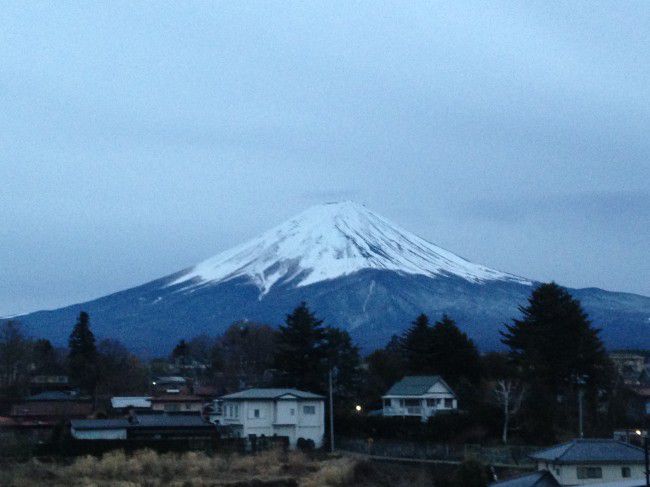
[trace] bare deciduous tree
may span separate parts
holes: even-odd
[[[16,390],[27,383],[30,370],[31,348],[31,343],[24,334],[21,325],[15,321],[9,320],[0,324],[0,387],[4,389],[9,389]]]
[[[504,417],[502,435],[502,442],[507,445],[509,428],[511,417],[515,415],[519,412],[526,390],[525,386],[515,379],[500,379],[495,382],[494,395],[498,405],[502,408]]]

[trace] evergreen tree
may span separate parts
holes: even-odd
[[[190,360],[190,347],[187,342],[182,338],[172,351],[172,359],[179,365],[185,365],[189,364]]]
[[[32,359],[35,374],[57,374],[64,373],[65,368],[64,359],[54,347],[48,339],[39,339],[34,342],[33,347]]]
[[[571,414],[576,414],[575,399],[577,387],[583,387],[594,406],[597,390],[608,387],[610,379],[608,359],[597,329],[592,326],[579,301],[574,299],[565,289],[554,283],[546,283],[534,289],[526,307],[519,307],[523,318],[513,320],[513,325],[506,325],[506,331],[502,333],[502,342],[510,348],[510,357],[520,369],[531,388],[530,400],[536,402],[530,409],[531,417],[535,421],[534,430],[550,432],[560,418],[565,418],[569,415],[566,409],[562,415],[557,415],[558,398],[564,398],[565,409],[571,407]]]
[[[459,385],[462,380],[474,385],[480,381],[481,369],[480,356],[476,347],[472,340],[458,328],[454,320],[444,313],[442,319],[436,322],[430,333],[430,354],[431,370],[440,375],[453,387]]]
[[[81,312],[69,338],[68,370],[72,382],[86,392],[94,393],[98,380],[98,358],[94,336],[89,326],[89,315],[85,312]]]
[[[593,328],[579,301],[574,299],[565,289],[554,283],[540,284],[532,293],[528,306],[519,308],[523,315],[522,319],[514,319],[512,325],[506,325],[507,332],[502,332],[503,341],[510,349],[510,357],[527,373],[528,377],[541,381],[553,391],[558,393],[564,386],[573,386],[579,381],[591,383],[601,383],[607,376],[608,361],[603,344],[599,337],[599,329]]]
[[[412,324],[410,328],[404,333],[401,339],[401,344],[404,356],[406,372],[411,375],[424,375],[434,373],[434,366],[431,355],[431,344],[432,332],[427,315],[421,313]]]
[[[325,341],[325,330],[322,324],[308,308],[304,301],[286,318],[285,325],[280,326],[277,340],[277,350],[275,356],[275,366],[283,375],[282,382],[286,385],[314,392],[324,392],[324,383],[327,372],[326,356],[327,352]]]
[[[359,401],[360,377],[360,360],[358,347],[354,345],[348,332],[334,327],[326,327],[324,335],[324,342],[327,366],[333,370],[333,380],[335,396],[339,402],[350,403]]]
[[[386,346],[371,353],[366,359],[367,369],[364,380],[364,395],[369,401],[378,403],[382,395],[395,383],[406,375],[404,357],[399,337],[394,335]]]

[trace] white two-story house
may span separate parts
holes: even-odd
[[[226,426],[230,426],[236,436],[250,439],[252,435],[259,437],[263,436],[270,437],[276,435],[288,438],[291,447],[295,447],[299,439],[311,440],[317,448],[322,445],[325,429],[325,406],[324,397],[313,393],[292,389],[257,388],[226,395],[219,398],[221,414],[219,422]]]
[[[407,376],[392,386],[388,392],[383,396],[383,416],[419,416],[423,421],[441,411],[452,411],[458,408],[456,395],[446,382],[439,376]]]

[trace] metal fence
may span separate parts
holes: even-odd
[[[504,446],[490,447],[478,445],[462,444],[446,444],[431,442],[396,440],[380,440],[338,437],[337,442],[337,448],[346,451],[368,455],[398,459],[433,460],[455,462],[461,462],[465,460],[473,459],[485,464],[499,466],[511,466],[532,467],[533,463],[527,456],[540,447],[524,446]]]

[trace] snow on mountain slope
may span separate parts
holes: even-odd
[[[409,232],[370,211],[363,206],[352,202],[343,202],[315,206],[250,241],[203,261],[172,282],[168,286],[186,283],[183,289],[224,282],[239,277],[248,277],[260,290],[263,297],[277,282],[290,282],[295,286],[303,286],[352,274],[363,269],[377,269],[433,277],[443,274],[451,274],[476,283],[498,280],[512,281],[524,284],[531,284],[529,280],[472,263]]]

